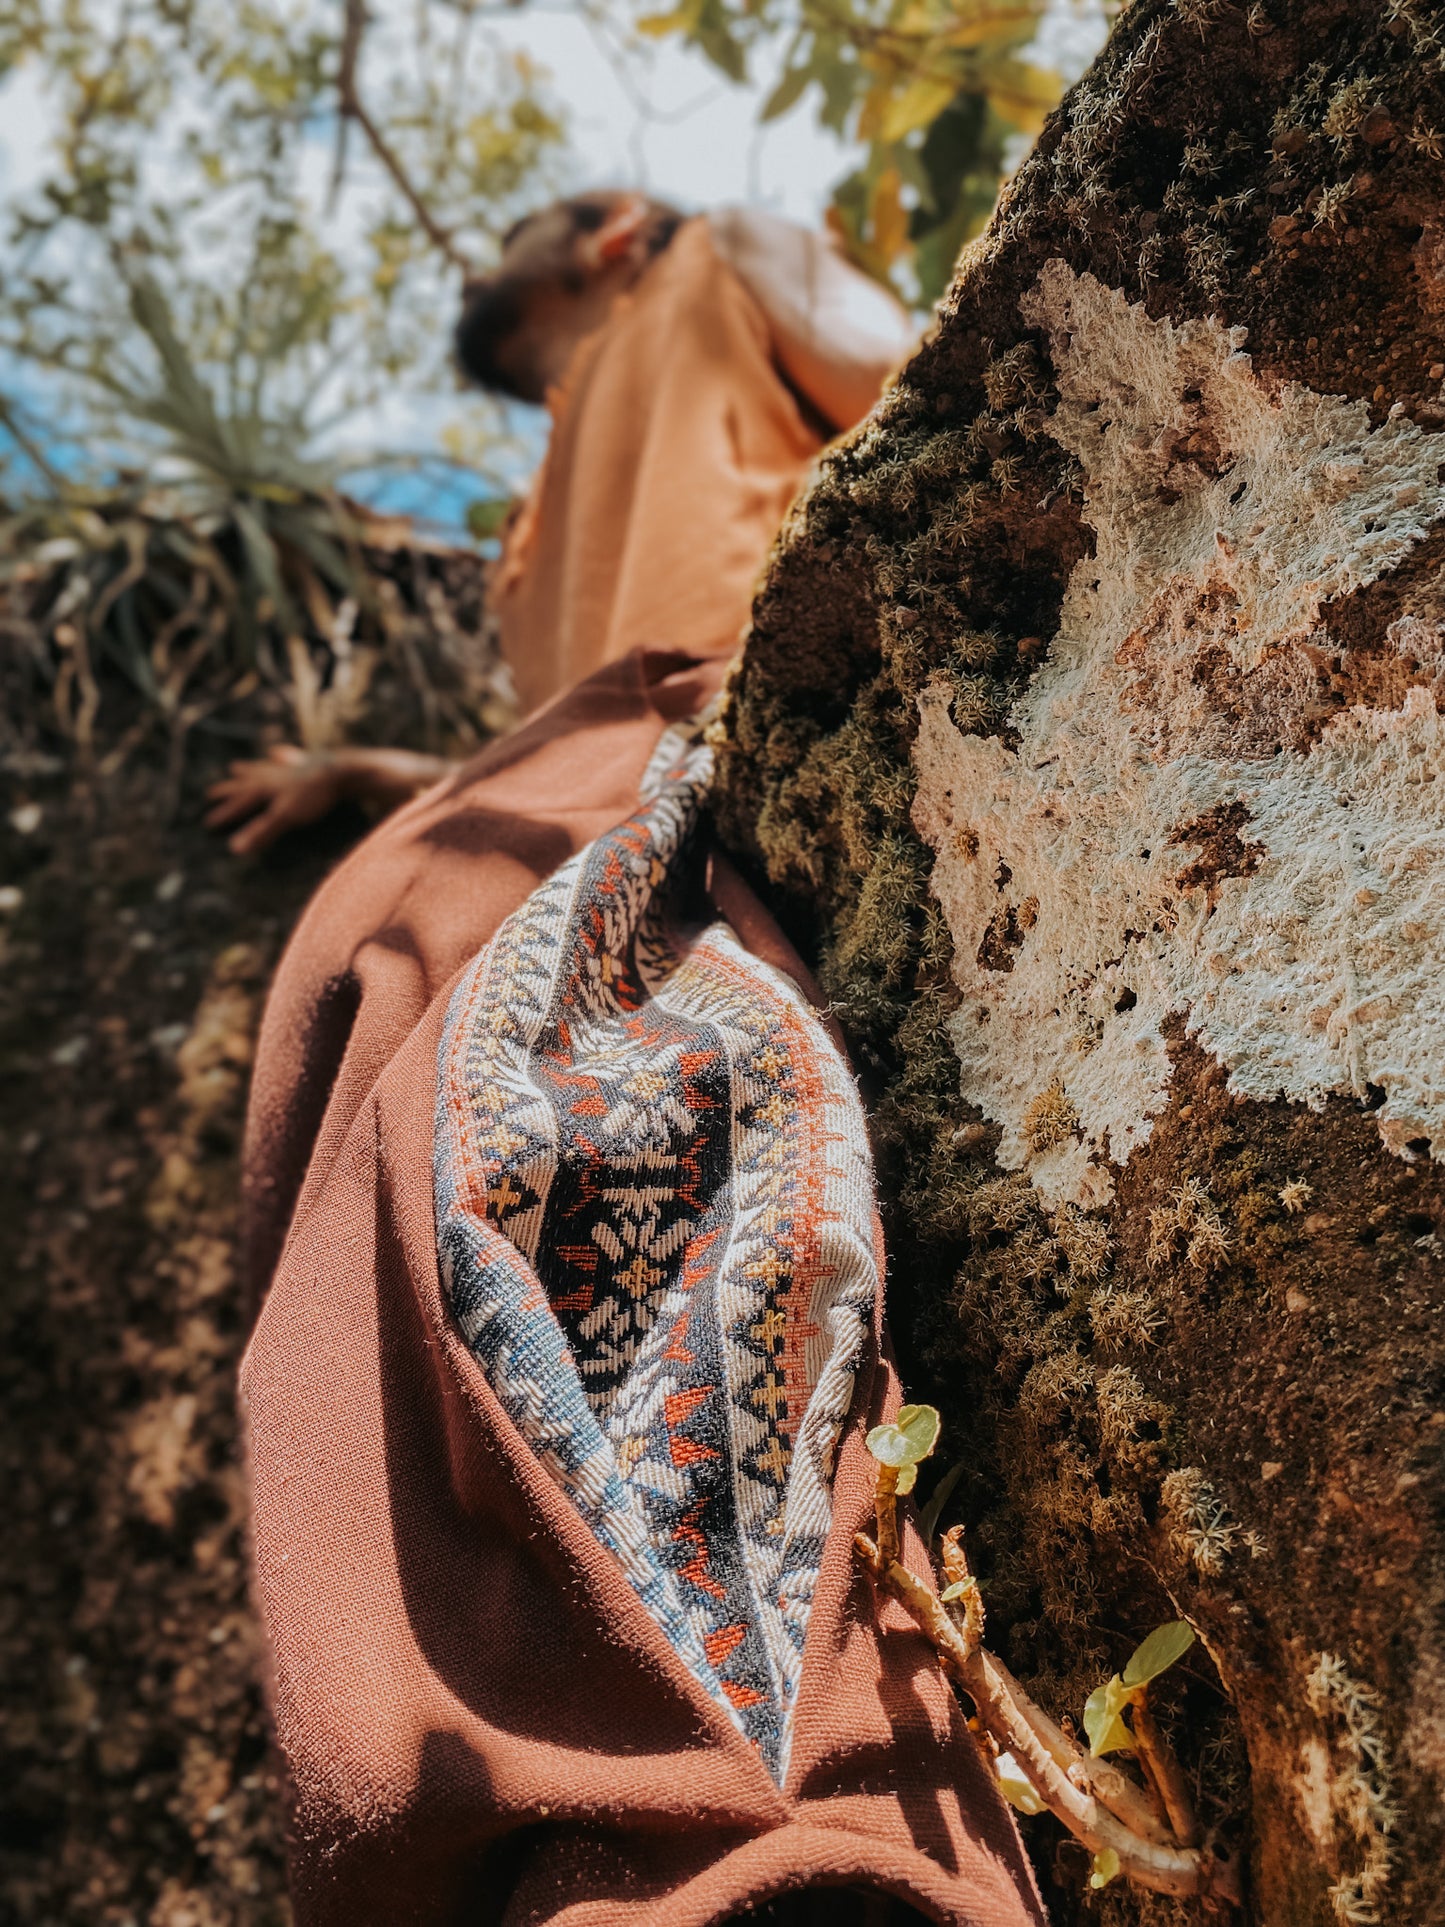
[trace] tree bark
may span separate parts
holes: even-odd
[[[996,1643],[1051,1714],[1070,1717],[1156,1622],[1186,1613],[1209,1654],[1160,1684],[1157,1711],[1194,1779],[1201,1816],[1249,1853],[1251,1918],[1273,1927],[1437,1921],[1445,1819],[1445,1262],[1445,725],[1445,8],[1422,0],[1134,0],[1101,59],[1056,113],[944,303],[936,332],[868,423],[826,460],[770,563],[720,742],[719,824],[818,968],[870,1093],[892,1253],[892,1317],[914,1394],[940,1403]],[[1029,1822],[1058,1919],[1187,1920],[1190,1904],[1084,1891],[1082,1863]]]

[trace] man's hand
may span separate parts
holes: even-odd
[[[232,763],[229,775],[212,784],[207,792],[211,804],[205,819],[208,828],[220,829],[246,818],[252,819],[229,838],[229,847],[236,855],[249,855],[263,850],[286,832],[323,818],[342,800],[347,788],[338,758],[326,752],[310,752],[291,745],[274,746],[264,760],[240,760]]]
[[[348,747],[333,751],[307,751],[288,744],[273,747],[264,760],[234,762],[229,775],[210,786],[206,826],[218,830],[249,816],[253,819],[230,838],[230,849],[240,856],[257,853],[288,831],[320,819],[345,799],[355,801],[382,813],[398,807],[451,773],[456,765],[439,757],[393,748]]]

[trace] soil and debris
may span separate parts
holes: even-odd
[[[171,724],[121,666],[96,653],[98,707],[90,744],[78,745],[54,696],[79,598],[58,615],[54,563],[23,572],[0,607],[0,678],[6,703],[0,765],[0,1454],[6,1497],[0,1564],[0,1919],[117,1927],[277,1927],[285,1920],[281,1804],[263,1722],[256,1629],[247,1603],[245,1527],[233,1383],[245,1336],[234,1254],[238,1155],[247,1076],[266,983],[289,928],[321,876],[366,826],[359,813],[337,819],[246,866],[200,825],[204,784],[234,755],[297,732],[295,693],[224,661],[197,666],[181,756]],[[410,687],[424,694],[467,629],[479,674],[490,659],[476,628],[482,559],[408,553],[382,562],[406,594],[422,576],[433,620],[404,634]],[[400,703],[385,660],[347,722],[357,734],[433,749],[466,745],[427,728],[426,702]],[[324,638],[311,637],[322,696],[328,675]]]

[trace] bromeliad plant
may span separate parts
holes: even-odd
[[[934,1451],[942,1427],[932,1406],[904,1406],[893,1423],[874,1428],[866,1442],[878,1465],[875,1499],[876,1539],[859,1533],[855,1553],[877,1583],[901,1604],[932,1643],[944,1673],[971,1698],[1003,1794],[1021,1812],[1052,1812],[1093,1855],[1092,1885],[1099,1888],[1118,1875],[1153,1891],[1238,1906],[1242,1897],[1238,1861],[1202,1841],[1185,1778],[1149,1707],[1149,1684],[1187,1652],[1195,1636],[1183,1621],[1161,1626],[1140,1644],[1123,1670],[1090,1695],[1084,1713],[1087,1753],[1031,1699],[1002,1662],[984,1647],[984,1606],[964,1551],[962,1526],[949,1529],[940,1542],[945,1585],[941,1592],[902,1563],[897,1501],[915,1485],[918,1465]],[[1109,1760],[1112,1753],[1132,1753],[1140,1769],[1142,1785]]]
[[[274,415],[256,399],[209,379],[180,338],[166,299],[150,276],[137,275],[131,293],[137,336],[151,347],[154,372],[147,378],[108,372],[104,384],[117,417],[131,425],[146,468],[108,487],[88,487],[51,474],[48,494],[12,508],[0,498],[0,677],[8,710],[47,712],[54,731],[102,773],[122,763],[154,733],[167,737],[175,783],[191,730],[205,724],[244,744],[243,705],[289,712],[287,727],[311,750],[377,729],[430,750],[469,748],[510,719],[480,604],[487,565],[482,555],[429,540],[404,519],[378,515],[342,494],[332,473],[298,453],[309,433],[305,416]],[[35,705],[16,700],[21,685],[41,698]],[[0,721],[0,746],[6,747],[11,715]],[[0,425],[16,426],[0,400]]]

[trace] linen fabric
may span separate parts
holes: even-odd
[[[645,654],[614,664],[376,831],[322,888],[283,960],[262,1030],[245,1160],[251,1261],[265,1296],[242,1369],[255,1569],[274,1731],[290,1785],[292,1899],[299,1923],[565,1923],[567,1927],[699,1927],[818,1887],[870,1891],[959,1927],[1038,1927],[1044,1918],[1014,1828],[925,1640],[857,1569],[850,1540],[870,1518],[873,1475],[863,1437],[900,1402],[851,1205],[856,1276],[836,1288],[855,1337],[815,1350],[819,1382],[850,1358],[853,1378],[809,1600],[797,1621],[755,1610],[742,1639],[709,1663],[717,1682],[764,1680],[751,1709],[712,1689],[542,1451],[487,1357],[465,1242],[501,1232],[484,1187],[540,1170],[488,1166],[479,1136],[515,1114],[470,1048],[491,1010],[504,1038],[520,1012],[572,1022],[580,1003],[477,996],[511,943],[546,969],[538,906],[603,901],[583,879],[608,849],[648,850],[645,882],[621,883],[594,953],[626,964],[612,1002],[553,963],[553,989],[571,984],[632,1055],[642,1026],[729,1050],[706,986],[729,970],[759,999],[759,1021],[796,1026],[792,1065],[816,1067],[825,1039],[786,980],[807,975],[739,878],[726,883],[729,925],[750,927],[749,951],[685,896],[702,863],[682,855],[699,772],[677,765],[649,805],[639,791],[664,729],[699,707],[719,680],[716,666]],[[664,1436],[712,1441],[688,1422],[622,1423],[627,1373],[584,1406],[618,1458],[671,1463]],[[559,1284],[558,1192],[520,1243],[506,1237],[513,1277]],[[688,1493],[654,1494],[630,1487],[680,1606],[687,1585],[664,1529]],[[674,1266],[632,1364],[674,1343],[685,1285]],[[592,1099],[587,1041],[575,1036],[550,1069]],[[726,1183],[696,1197],[736,1234],[746,1230],[745,1201]],[[553,915],[556,959],[575,954],[587,917]],[[702,1288],[700,1327],[726,1344],[721,1291]],[[732,1106],[734,1142],[749,1115],[745,1077],[710,1092]],[[767,1687],[768,1668],[790,1644],[798,1665],[791,1691]],[[441,1273],[456,1208],[479,1202],[452,1251],[450,1299]],[[708,1556],[745,1562],[745,1533],[720,1531]],[[785,1162],[805,1149],[798,1119],[768,1142]],[[706,1658],[712,1605],[694,1600],[693,1633]],[[474,1162],[437,1129],[439,1093]],[[596,1359],[573,1307],[574,1365]],[[583,1121],[575,1135],[555,1169],[578,1171]],[[760,1673],[729,1669],[751,1639]],[[647,1391],[697,1390],[660,1372]],[[812,1410],[804,1382],[794,1464]],[[921,1566],[926,1554],[910,1528],[905,1556]],[[773,1081],[787,1113],[787,1064]]]
[[[808,465],[824,443],[823,425],[809,420],[776,364],[771,330],[759,303],[714,246],[707,220],[687,221],[600,328],[578,346],[563,382],[547,398],[553,421],[546,457],[508,537],[492,598],[502,647],[524,707],[530,708],[637,647],[675,647],[698,657],[732,656],[747,622],[756,577]]]

